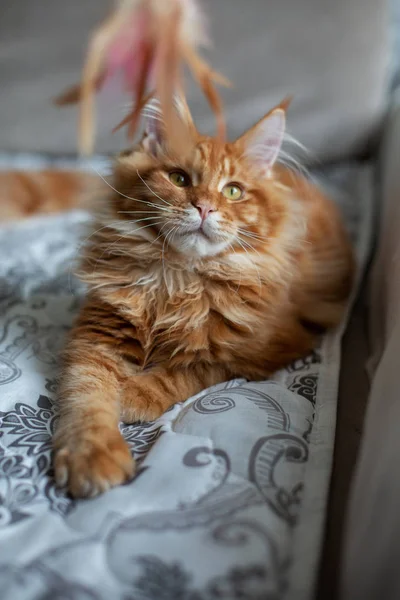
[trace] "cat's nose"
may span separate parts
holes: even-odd
[[[203,221],[208,217],[210,213],[215,212],[217,209],[213,207],[213,206],[206,202],[198,202],[194,204],[195,208],[198,210],[202,220]]]

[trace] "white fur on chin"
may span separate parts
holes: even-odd
[[[229,241],[215,242],[207,238],[199,231],[191,233],[186,233],[182,235],[176,235],[172,241],[171,244],[175,249],[184,254],[188,254],[193,257],[199,257],[214,256],[223,251],[229,245]]]
[[[201,230],[199,229],[202,223],[202,219],[194,207],[187,214],[181,225],[172,236],[170,244],[177,250],[182,253],[190,254],[191,256],[198,257],[214,256],[224,250],[229,244],[229,240],[226,235],[221,235],[220,219],[218,214],[214,213],[210,214],[204,222]]]

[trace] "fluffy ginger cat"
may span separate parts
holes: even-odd
[[[122,153],[116,160],[112,188],[98,209],[98,219],[81,261],[81,276],[88,286],[87,298],[66,346],[58,399],[60,416],[54,440],[56,484],[67,487],[74,497],[92,497],[133,477],[135,469],[134,461],[117,423],[155,420],[174,403],[183,401],[205,388],[237,376],[260,381],[294,360],[307,354],[314,346],[321,331],[339,324],[352,283],[353,261],[351,248],[337,209],[311,182],[277,164],[285,126],[285,104],[277,106],[235,142],[226,143],[198,134],[186,104],[177,103],[179,115],[187,130],[187,151],[184,156],[174,156],[164,136],[162,117],[154,104],[146,109],[146,131],[140,144],[131,151]]]

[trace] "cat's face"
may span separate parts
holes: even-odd
[[[235,247],[244,250],[254,247],[266,240],[279,214],[279,207],[273,205],[266,188],[273,163],[278,153],[283,133],[284,113],[280,108],[271,113],[237,141],[223,144],[216,139],[199,136],[191,124],[189,150],[181,157],[171,157],[160,138],[150,131],[146,134],[142,145],[130,155],[121,157],[114,185],[123,194],[113,200],[114,211],[118,214],[118,228],[126,235],[138,235],[152,243],[162,243],[164,249],[171,247],[181,253],[197,257],[213,256]]]

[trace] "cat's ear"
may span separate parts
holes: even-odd
[[[144,124],[144,131],[142,141],[142,145],[146,152],[154,156],[158,155],[163,147],[165,135],[165,127],[163,122],[160,104],[157,99],[153,98],[145,106],[143,110]]]
[[[281,148],[284,136],[286,119],[286,110],[288,103],[285,101],[273,109],[235,142],[241,146],[243,152],[243,156],[258,167],[266,176],[270,176],[271,170],[277,159]]]
[[[168,141],[166,138],[166,129],[164,119],[159,101],[155,97],[143,108],[144,124],[144,132],[142,140],[142,144],[146,152],[154,156],[158,156],[166,151],[168,147]],[[196,130],[188,105],[183,97],[176,95],[174,99],[174,109],[175,115],[183,126],[188,137],[193,135]]]

